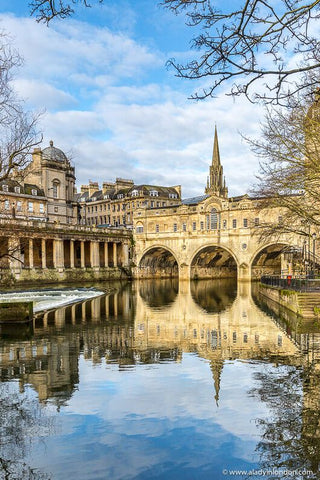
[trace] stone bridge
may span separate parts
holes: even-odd
[[[259,277],[263,274],[291,274],[294,263],[296,269],[303,269],[303,239],[293,235],[284,235],[263,242],[256,230],[252,228],[243,228],[233,232],[220,230],[197,232],[173,232],[162,235],[148,231],[135,234],[134,276],[138,278],[159,277],[178,277],[185,280],[203,278],[237,277],[239,281],[248,281]]]

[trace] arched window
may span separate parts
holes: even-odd
[[[212,230],[214,230],[218,229],[218,214],[216,209],[214,208],[212,208],[210,214],[210,229]]]
[[[59,194],[59,187],[60,183],[59,180],[53,180],[52,185],[52,192],[53,192],[52,194],[53,198],[58,198]]]

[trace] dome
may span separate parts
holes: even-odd
[[[53,141],[50,141],[50,146],[42,150],[42,158],[46,160],[48,160],[60,162],[67,162],[67,158],[63,151],[53,146]]]

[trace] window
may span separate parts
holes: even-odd
[[[192,225],[192,230],[195,231],[196,231],[196,222],[193,222]]]
[[[182,225],[182,229],[185,233],[187,228],[186,227],[186,223],[183,223]]]
[[[169,193],[169,198],[176,198],[179,196],[175,193]]]
[[[118,194],[117,197],[118,199],[122,199],[123,198],[123,194]]]
[[[44,213],[44,204],[42,203],[39,204],[39,209],[40,213]]]
[[[151,201],[151,208],[155,207],[154,206],[154,201]]]
[[[227,227],[227,220],[223,220],[223,228],[226,229]]]
[[[165,207],[166,206],[166,202],[162,202],[162,206]]]
[[[259,226],[259,219],[257,216],[254,220],[254,224],[255,226]]]
[[[33,211],[33,202],[28,202],[28,212],[32,213]]]
[[[131,196],[138,196],[139,194],[138,190],[134,190],[131,192]]]
[[[155,229],[156,233],[159,233],[159,224],[156,224]]]
[[[216,230],[218,227],[218,217],[217,210],[214,208],[213,208],[210,213],[210,229],[212,230]]]
[[[20,186],[15,186],[14,189],[15,193],[19,193],[18,194],[22,191],[21,190]]]
[[[150,192],[150,196],[158,196],[158,191],[154,190],[151,190]]]
[[[31,193],[33,196],[37,196],[37,192],[38,193],[36,189],[32,189],[31,192]]]
[[[58,181],[54,181],[53,184],[52,188],[53,194],[53,198],[58,198],[58,189],[59,183]]]
[[[204,223],[202,220],[200,223],[200,229],[203,230],[204,230]]]
[[[138,225],[136,228],[136,233],[143,233],[143,226],[142,225]]]
[[[232,224],[233,228],[237,228],[237,220],[235,219],[233,219]]]
[[[246,228],[248,227],[248,220],[249,219],[245,218],[243,220],[243,227]]]
[[[174,223],[173,226],[173,231],[176,232],[177,232],[177,223]]]
[[[4,205],[5,210],[9,210],[10,207],[9,200],[5,200]]]
[[[22,202],[21,201],[17,201],[17,212],[21,212],[22,210]]]
[[[7,192],[8,192],[8,185],[4,184],[3,186],[2,184],[2,191]]]

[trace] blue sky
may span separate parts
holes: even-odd
[[[216,98],[200,102],[187,99],[200,84],[176,78],[173,71],[166,68],[166,61],[173,57],[182,61],[191,58],[190,43],[193,33],[185,24],[183,15],[177,16],[159,7],[154,0],[120,1],[106,0],[104,5],[96,5],[89,9],[77,8],[75,15],[69,19],[52,21],[49,28],[29,17],[27,0],[0,0],[0,26],[11,34],[16,47],[24,58],[24,65],[16,75],[15,86],[20,96],[26,99],[28,108],[45,111],[41,121],[45,147],[51,139],[71,157],[76,167],[77,184],[87,183],[89,179],[101,182],[119,177],[134,179],[136,183],[171,185],[181,184],[184,197],[203,193],[211,160],[214,125],[218,128],[221,156],[230,196],[245,193],[254,180],[254,175],[258,170],[258,161],[241,139],[239,132],[251,136],[257,134],[263,110],[242,98],[235,100],[226,96],[227,86],[223,87]]]

